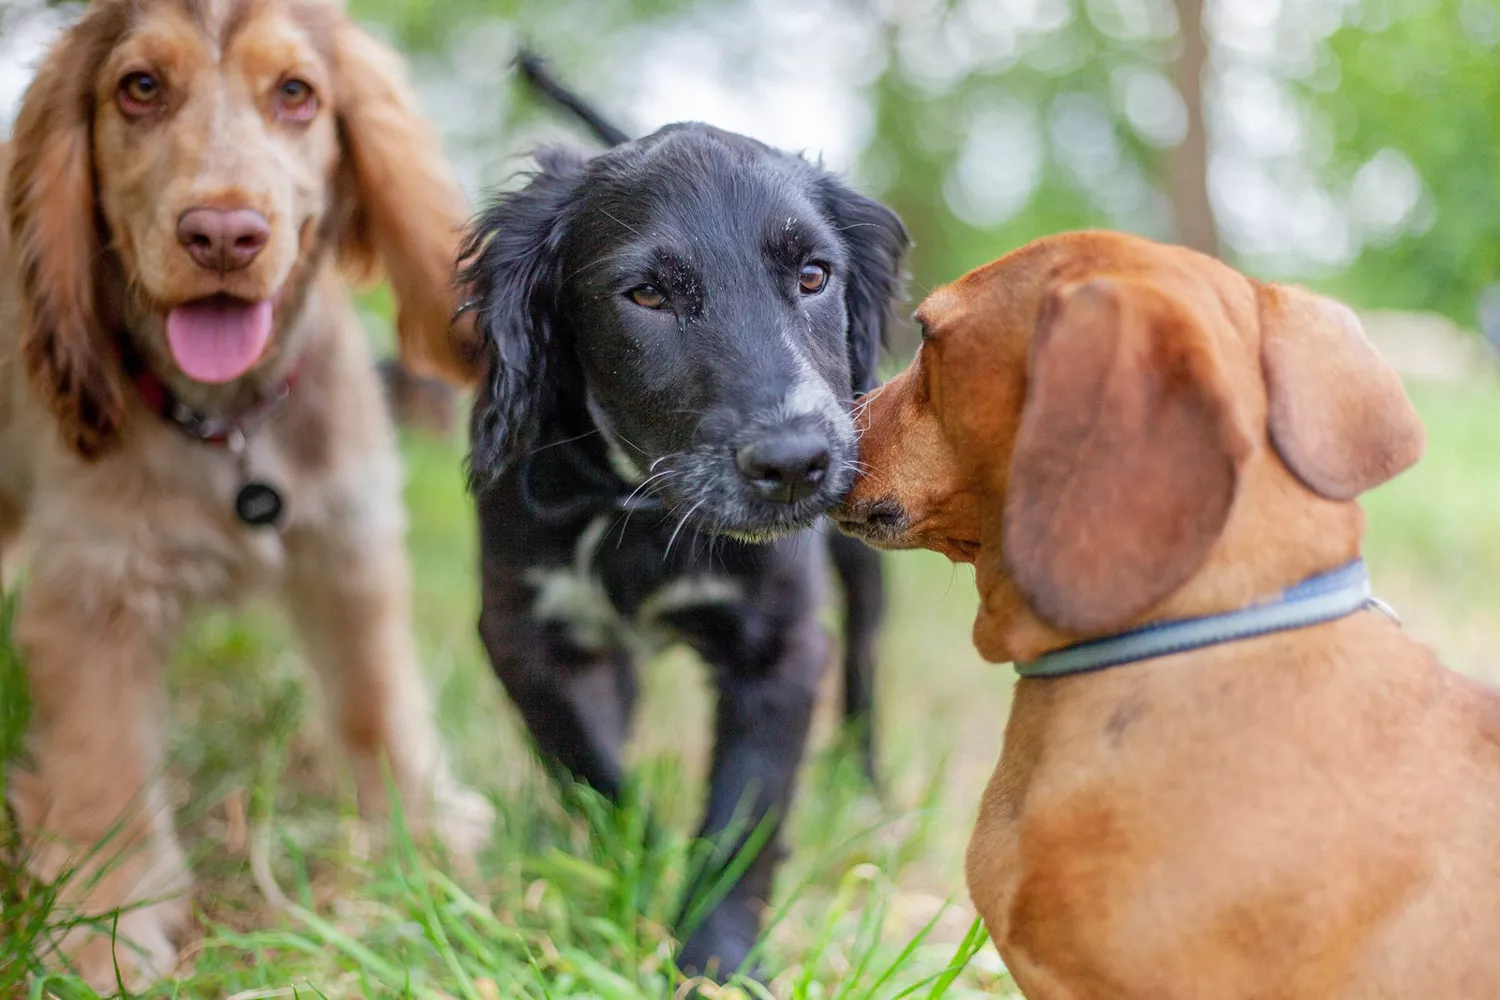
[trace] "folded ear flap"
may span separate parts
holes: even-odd
[[[1126,625],[1180,587],[1201,564],[1224,527],[1236,493],[1240,467],[1253,446],[1241,426],[1211,340],[1182,306],[1153,288],[1118,281],[1099,280],[1054,291],[1044,306],[1032,344],[1027,393],[1010,469],[1003,528],[1003,552],[1007,570],[1036,614],[1053,626],[1077,635],[1095,634]]]
[[[1287,466],[1310,489],[1329,499],[1348,500],[1388,480],[1418,461],[1425,450],[1425,430],[1398,376],[1371,344],[1355,314],[1342,304],[1298,288],[1263,284],[1259,288],[1262,337],[1262,364],[1268,392],[1268,421],[1271,440]]]
[[[902,294],[902,259],[910,240],[900,218],[885,205],[857,193],[832,175],[825,175],[821,180],[823,206],[844,244],[850,267],[845,286],[845,304],[848,317],[848,345],[852,374],[852,390],[856,396],[871,391],[880,384],[878,368],[881,348],[887,344],[895,304]]]
[[[351,22],[343,19],[335,29],[336,100],[340,133],[347,164],[347,217],[340,236],[339,259],[354,277],[373,277],[383,267],[398,301],[397,327],[402,358],[408,368],[465,384],[477,375],[479,347],[468,325],[452,323],[458,300],[452,276],[466,213],[465,199],[444,158],[440,137],[420,112],[398,55]]]
[[[562,282],[560,254],[570,199],[584,173],[585,159],[554,148],[538,154],[540,169],[524,189],[499,196],[472,225],[460,256],[459,282],[469,293],[478,333],[483,340],[484,373],[471,424],[470,475],[472,488],[479,488],[525,454],[534,443],[555,387],[556,308]]]
[[[5,193],[25,326],[19,336],[20,353],[36,392],[56,417],[64,442],[86,459],[99,458],[117,445],[125,417],[125,384],[114,342],[100,320],[97,287],[104,243],[95,196],[91,138],[94,73],[129,22],[126,4],[94,6],[52,49],[26,93],[15,124]]]

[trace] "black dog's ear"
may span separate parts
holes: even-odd
[[[468,291],[467,307],[475,312],[476,324],[484,342],[486,365],[471,424],[469,467],[471,488],[479,488],[502,472],[534,445],[551,390],[557,302],[561,289],[560,250],[569,202],[584,173],[586,158],[570,151],[550,148],[537,154],[539,169],[524,189],[498,196],[471,226],[459,257],[458,281]]]
[[[895,212],[879,202],[859,194],[834,177],[825,175],[821,182],[823,207],[846,247],[850,268],[845,294],[849,325],[848,336],[853,390],[856,396],[873,390],[879,383],[878,365],[881,347],[888,343],[888,332],[893,322],[895,303],[904,295],[902,258],[909,244],[908,232]]]

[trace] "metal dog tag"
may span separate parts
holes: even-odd
[[[226,436],[226,445],[237,461],[240,473],[245,481],[238,491],[235,500],[235,508],[237,515],[243,523],[253,527],[274,527],[280,519],[284,509],[284,501],[280,492],[268,483],[250,478],[246,436],[240,427],[232,427]]]
[[[264,527],[273,526],[280,520],[284,506],[283,498],[275,488],[264,482],[251,481],[244,484],[238,492],[235,501],[235,507],[238,517],[249,526]]]

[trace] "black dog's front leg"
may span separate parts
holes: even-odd
[[[792,799],[795,774],[806,748],[819,682],[830,655],[829,637],[810,614],[779,636],[774,649],[758,651],[736,642],[738,655],[728,649],[705,651],[718,671],[717,730],[708,805],[701,836],[719,844],[712,863],[689,890],[683,916],[694,917],[694,901],[705,897],[723,877],[723,869],[748,841],[770,833],[745,872],[719,904],[705,914],[696,927],[682,927],[689,935],[678,958],[680,967],[690,974],[711,974],[722,980],[741,968],[760,931],[762,912],[770,895],[774,873],[783,853],[779,836]]]
[[[612,799],[619,799],[623,783],[620,750],[628,733],[636,693],[632,664],[623,650],[589,651],[570,641],[557,626],[541,626],[517,614],[507,614],[488,594],[479,630],[494,670],[519,709],[540,755],[557,777],[580,780]]]

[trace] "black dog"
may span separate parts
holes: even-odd
[[[627,734],[635,692],[633,661],[659,641],[686,641],[712,666],[718,691],[717,734],[704,836],[714,836],[738,821],[740,841],[764,820],[778,827],[787,810],[831,645],[821,623],[829,548],[845,582],[848,605],[847,709],[869,714],[872,642],[884,601],[876,554],[814,526],[852,483],[858,456],[851,400],[876,384],[877,355],[897,291],[906,234],[897,216],[801,158],[704,125],[682,123],[595,157],[548,149],[526,188],[498,198],[475,224],[460,270],[488,342],[489,369],[472,417],[471,471],[479,502],[483,558],[482,637],[496,671],[520,709],[544,758],[611,797],[621,791],[620,747]],[[739,968],[756,938],[779,852],[772,842],[689,937],[678,960],[685,971],[727,974]],[[624,137],[592,116],[607,140]]]

